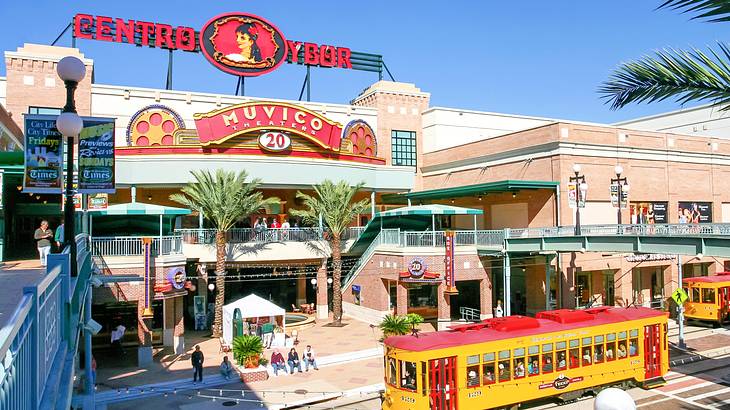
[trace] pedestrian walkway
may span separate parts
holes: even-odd
[[[0,300],[0,328],[5,327],[20,303],[24,295],[23,288],[31,285],[41,280],[44,276],[46,272],[45,268],[41,267],[39,259],[32,260],[12,261],[2,263],[4,264],[0,265],[0,288],[3,296]]]

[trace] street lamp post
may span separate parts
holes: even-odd
[[[61,59],[57,65],[57,73],[64,82],[66,90],[66,103],[56,121],[56,127],[61,134],[66,137],[67,143],[64,219],[64,245],[70,246],[71,266],[71,276],[77,276],[76,256],[77,252],[75,238],[74,214],[75,210],[73,199],[73,165],[74,159],[73,152],[75,140],[83,128],[83,121],[76,111],[74,96],[77,85],[85,76],[85,65],[79,58],[68,56]]]
[[[575,235],[578,236],[581,234],[580,219],[580,212],[581,204],[587,193],[588,186],[585,180],[585,175],[580,175],[581,167],[579,164],[574,164],[573,169],[575,176],[569,178],[570,182],[575,182],[576,200],[576,212]]]
[[[621,213],[623,196],[624,192],[628,192],[630,188],[626,177],[621,177],[622,172],[623,174],[623,169],[621,165],[616,165],[615,169],[616,177],[611,179],[611,184],[617,186],[617,193],[618,197],[617,206],[617,224],[620,225],[622,224],[622,211]]]

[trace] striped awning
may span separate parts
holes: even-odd
[[[479,209],[465,208],[439,204],[431,204],[427,205],[423,205],[404,207],[377,213],[376,216],[383,217],[388,217],[412,215],[479,215],[483,214],[483,211]]]
[[[95,215],[153,215],[157,216],[161,215],[165,216],[188,215],[192,211],[188,209],[164,206],[137,202],[111,205],[106,209],[96,210],[90,210],[88,211]]]

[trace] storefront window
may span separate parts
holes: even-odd
[[[652,273],[651,280],[651,307],[655,308],[659,308],[663,307],[664,297],[664,279],[663,270],[661,267],[657,267]]]
[[[437,285],[423,284],[408,284],[408,313],[417,313],[424,317],[433,317],[437,315],[437,301],[438,289]]]
[[[576,275],[575,295],[576,297],[576,305],[580,307],[584,307],[588,305],[591,301],[591,275],[588,273],[581,272]]]
[[[401,380],[400,387],[411,390],[417,390],[416,381],[416,366],[415,362],[400,361]]]

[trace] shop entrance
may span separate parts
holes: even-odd
[[[414,313],[418,314],[426,319],[434,319],[438,317],[438,285],[432,284],[420,284],[412,283],[408,285],[408,313]]]
[[[469,280],[467,281],[456,281],[456,287],[459,294],[450,296],[450,314],[452,320],[457,319],[455,320],[462,319],[461,308],[465,308],[479,311],[480,307],[480,280]]]

